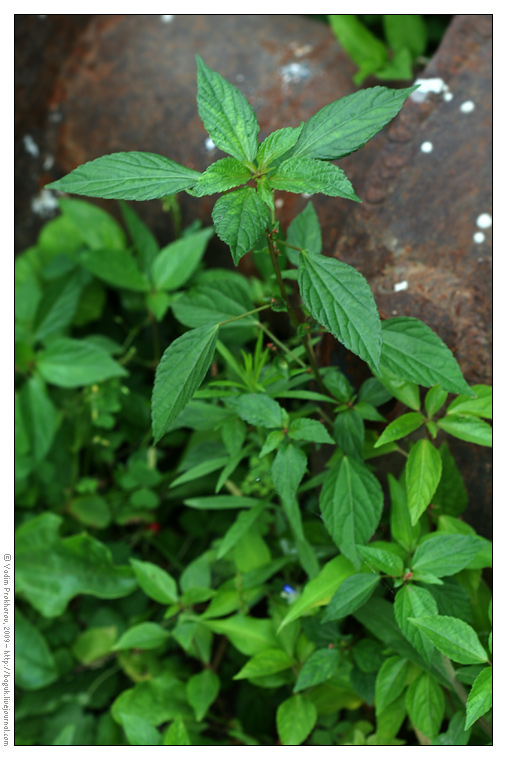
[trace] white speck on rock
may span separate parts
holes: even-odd
[[[392,315],[396,315],[398,314],[397,310],[392,310]]]
[[[464,113],[468,113],[472,112],[475,108],[475,105],[473,101],[466,101],[460,105],[460,111]]]
[[[49,114],[48,119],[50,123],[59,123],[62,119],[62,114],[58,111],[53,111]]]
[[[208,151],[210,151],[210,152],[215,150],[216,146],[215,144],[209,136],[205,141],[205,146]]]
[[[396,292],[397,292],[405,290],[408,288],[408,281],[405,280],[394,284],[393,288],[395,293]]]
[[[23,137],[23,141],[26,152],[34,157],[38,157],[40,152],[39,148],[33,139],[30,135],[26,135]]]
[[[235,78],[238,83],[239,83],[243,82],[245,78],[243,74],[237,74]]]
[[[52,216],[54,212],[58,209],[58,202],[54,194],[50,191],[46,189],[42,189],[38,195],[32,198],[31,205],[32,211],[39,216],[45,218]]]
[[[174,17],[174,15],[161,15],[161,21],[164,23],[170,23],[173,21]]]
[[[443,95],[443,100],[447,102],[450,102],[453,98],[454,97],[452,92],[445,92]]]
[[[302,197],[306,199],[308,199],[312,197],[313,195],[313,193],[302,193]],[[349,175],[350,177],[350,172]]]
[[[475,243],[480,244],[484,242],[485,240],[485,236],[483,232],[475,232],[473,236],[473,237]]]
[[[54,156],[50,155],[49,155],[44,159],[43,166],[43,170],[47,170],[51,169],[54,164]]]
[[[423,153],[431,153],[433,150],[433,145],[430,141],[425,141],[425,142],[421,144],[420,149]]]
[[[283,207],[284,203],[283,199],[280,199],[280,198],[275,201],[275,206],[276,208],[280,208]]]
[[[304,56],[307,55],[313,51],[313,45],[309,44],[304,45],[299,47],[296,47],[294,51],[294,55],[299,58]]]
[[[481,213],[476,220],[476,224],[479,228],[484,229],[491,227],[492,223],[492,216],[487,213]]]
[[[411,93],[410,99],[416,102],[424,102],[428,94],[432,93],[437,94],[442,94],[445,98],[445,94],[449,92],[449,86],[440,78],[420,78],[415,81],[413,85],[419,85],[418,89]]]
[[[284,84],[295,84],[308,79],[310,71],[308,63],[304,61],[302,62],[293,62],[280,68],[280,71]]]

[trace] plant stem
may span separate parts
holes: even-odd
[[[307,368],[304,362],[298,357],[281,341],[263,324],[260,322],[256,323],[270,339],[279,347],[285,352],[300,366],[305,369]]]
[[[248,316],[259,312],[271,307],[270,303],[262,306],[247,312],[240,315],[221,322],[219,323],[220,327],[228,324],[239,320],[244,318]]]
[[[448,657],[443,656],[442,659],[443,668],[451,686],[463,704],[466,705],[468,698],[468,694],[465,688],[457,678],[454,669],[450,660]],[[477,720],[477,722],[490,739],[492,737],[492,729],[489,723],[482,717]]]

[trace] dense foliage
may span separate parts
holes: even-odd
[[[321,230],[311,201],[284,232],[276,221],[274,192],[321,193],[358,200],[344,172],[331,162],[360,148],[396,115],[412,90],[367,89],[324,107],[303,125],[277,130],[259,146],[257,117],[242,94],[198,58],[198,109],[215,146],[229,154],[200,174],[153,153],[117,153],[86,164],[52,186],[62,192],[121,199],[124,227],[95,204],[61,195],[59,216],[45,225],[37,242],[16,261],[16,625],[17,743],[37,745],[281,745],[484,744],[490,741],[491,675],[491,594],[480,573],[491,564],[491,545],[460,518],[468,503],[464,482],[443,434],[491,446],[491,388],[467,384],[451,352],[428,326],[409,316],[380,321],[368,282],[352,266],[322,255]],[[162,247],[126,200],[160,199],[184,190],[194,196],[219,193],[209,228],[195,223]],[[369,366],[368,378],[357,387],[336,367],[319,367],[314,349],[326,331]],[[256,267],[256,277],[209,266],[206,250],[214,233],[229,245],[236,266],[248,252]],[[390,455],[397,476],[382,477],[376,466],[379,455]]]

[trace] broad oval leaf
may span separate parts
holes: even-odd
[[[130,562],[140,586],[147,596],[161,604],[171,604],[178,601],[178,592],[176,582],[169,573],[154,563],[133,559]]]
[[[318,649],[310,655],[303,665],[298,675],[296,683],[292,692],[296,693],[325,682],[333,676],[336,671],[340,661],[340,651],[335,648],[326,648],[324,649]]]
[[[218,237],[230,247],[234,263],[237,267],[240,260],[247,252],[251,251],[257,241],[270,225],[270,213],[268,208],[254,188],[242,188],[228,193],[219,198],[213,209],[212,217]]]
[[[90,341],[67,338],[60,338],[51,342],[49,346],[37,355],[37,369],[40,374],[48,383],[66,388],[75,388],[96,383],[115,377],[122,377],[128,374],[124,367],[112,359],[107,351],[99,347]]]
[[[191,744],[185,724],[181,715],[178,715],[164,733],[162,744],[166,746],[189,746]]]
[[[429,572],[438,577],[442,577],[454,575],[467,567],[484,545],[484,539],[475,535],[437,534],[432,535],[418,546],[413,557],[411,568],[414,572],[422,573]]]
[[[445,708],[444,694],[441,687],[429,673],[421,673],[410,685],[407,691],[406,702],[408,714],[415,727],[425,736],[431,739],[438,734],[444,716]]]
[[[424,439],[417,442],[410,451],[406,466],[406,488],[408,504],[412,525],[416,524],[423,513],[429,505],[440,480],[442,469],[442,464],[439,452],[428,439]]]
[[[196,720],[201,721],[206,715],[210,706],[212,705],[219,693],[220,689],[220,682],[219,678],[215,672],[209,668],[205,668],[202,672],[191,677],[188,682],[186,688],[187,698],[195,713]]]
[[[394,606],[394,611],[397,624],[405,637],[419,653],[427,663],[431,663],[434,647],[431,641],[417,628],[409,622],[409,618],[433,615],[439,614],[437,604],[433,596],[428,590],[412,584],[407,584],[397,591]]]
[[[351,200],[360,201],[343,170],[331,163],[305,157],[295,157],[283,162],[269,179],[270,184],[274,189],[296,193],[319,193],[334,197],[343,197]]]
[[[414,431],[424,424],[424,417],[419,413],[413,412],[402,415],[387,426],[375,444],[375,448],[382,445],[402,438]]]
[[[380,581],[380,575],[372,573],[361,573],[352,575],[345,579],[336,592],[329,603],[322,618],[322,622],[338,620],[352,613],[364,604],[371,596]]]
[[[61,179],[46,186],[51,189],[85,196],[110,199],[135,200],[139,201],[160,198],[180,192],[194,185],[200,176],[199,172],[180,165],[169,159],[156,154],[132,151],[134,152],[121,152],[103,156],[80,166]]]
[[[299,418],[292,421],[289,428],[289,436],[295,440],[301,440],[324,444],[329,444],[334,445],[335,441],[331,437],[322,423],[317,420],[303,418]]]
[[[473,684],[468,697],[466,705],[466,717],[465,730],[471,727],[479,718],[490,710],[492,706],[492,667],[488,666],[482,670],[476,678]]]
[[[128,649],[152,649],[157,648],[164,644],[170,637],[170,633],[156,623],[147,621],[133,626],[123,633],[119,640],[115,644],[114,648],[116,651]]]
[[[317,719],[317,709],[313,703],[303,695],[298,694],[289,698],[280,704],[277,710],[276,717],[277,730],[283,746],[299,746],[309,735],[316,723]]]
[[[476,416],[469,414],[452,414],[441,419],[437,422],[438,427],[455,437],[465,441],[489,447],[492,447],[492,427],[485,421]]]
[[[302,298],[314,319],[328,329],[347,348],[374,367],[378,367],[382,339],[381,334],[380,321],[372,292],[365,278],[354,268],[336,259],[305,251],[300,254],[298,279]]]
[[[192,330],[177,338],[166,350],[157,368],[152,399],[152,424],[155,443],[159,441],[189,401],[202,382],[211,364],[215,350],[219,326],[213,325]]]
[[[436,615],[436,616],[425,616],[413,618],[408,618],[409,622],[418,627],[433,643],[437,649],[452,660],[461,664],[480,664],[488,661],[487,653],[480,642],[476,632],[471,626],[458,618],[447,616]]]
[[[410,317],[396,317],[382,322],[382,350],[380,364],[381,370],[385,370],[409,381],[425,387],[430,387],[440,383],[443,389],[453,393],[462,393],[474,396],[473,392],[465,381],[458,363],[449,349],[431,328],[416,318]]]
[[[398,698],[406,686],[410,668],[410,664],[408,660],[397,656],[393,656],[384,661],[380,668],[376,679],[375,688],[375,709],[377,716],[381,713]]]
[[[234,676],[234,680],[258,678],[264,676],[273,674],[291,668],[294,663],[287,653],[282,650],[278,649],[268,649],[258,653],[248,661],[238,673]]]
[[[17,686],[28,691],[40,689],[54,682],[59,676],[57,665],[44,636],[39,629],[30,623],[16,607],[15,614],[16,656],[15,661],[15,681]]]
[[[379,482],[366,466],[361,461],[344,456],[340,462],[330,471],[323,485],[320,497],[320,506],[325,525],[333,539],[342,552],[359,568],[360,560],[355,544],[366,545],[379,524],[383,505],[383,493]]]

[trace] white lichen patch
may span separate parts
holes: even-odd
[[[431,153],[433,150],[433,144],[429,141],[425,141],[425,142],[421,144],[420,149],[423,153]]]
[[[43,169],[47,171],[51,169],[54,164],[54,160],[55,162],[54,156],[50,155],[48,155],[44,160],[43,165]]]
[[[279,198],[275,200],[275,206],[276,208],[280,208],[283,207],[284,203],[283,199],[282,199]]]
[[[446,102],[450,102],[453,98],[454,97],[452,92],[448,91],[443,94],[443,100]]]
[[[23,137],[23,141],[26,152],[34,157],[38,157],[40,152],[38,147],[31,135],[26,135]]]
[[[445,98],[446,94],[451,94],[448,85],[440,78],[419,78],[414,83],[415,85],[419,85],[418,89],[411,93],[410,98],[415,102],[424,102],[430,93],[441,95]]]
[[[473,236],[474,241],[476,244],[480,244],[484,242],[485,240],[485,234],[482,232],[475,232]]]
[[[294,49],[294,55],[299,58],[307,55],[313,51],[313,45],[309,44],[299,46]]]
[[[53,111],[49,114],[48,119],[50,123],[58,123],[62,120],[62,116],[61,112],[57,111]]]
[[[308,79],[310,72],[309,64],[305,61],[301,62],[292,62],[280,68],[280,72],[284,84],[294,84]]]
[[[209,136],[205,141],[205,146],[206,150],[210,151],[210,152],[215,150],[216,146],[212,139]]]
[[[469,100],[462,103],[460,107],[460,111],[463,113],[468,113],[472,112],[475,108],[475,106],[474,102]]]
[[[477,217],[476,222],[476,226],[482,229],[486,229],[492,226],[492,218],[490,214],[486,213],[482,213]]]
[[[235,78],[238,83],[242,83],[243,82],[245,78],[243,74],[237,74]]]
[[[312,197],[313,195],[313,193],[302,193],[302,197],[306,199],[308,199]]]
[[[174,15],[161,15],[161,21],[164,23],[170,23],[173,21],[174,17]]]
[[[52,216],[58,208],[58,202],[54,194],[50,191],[46,189],[42,189],[38,195],[32,198],[31,205],[32,211],[40,217],[45,218]]]
[[[405,280],[394,284],[393,288],[394,292],[397,292],[405,290],[408,288],[408,281]]]

